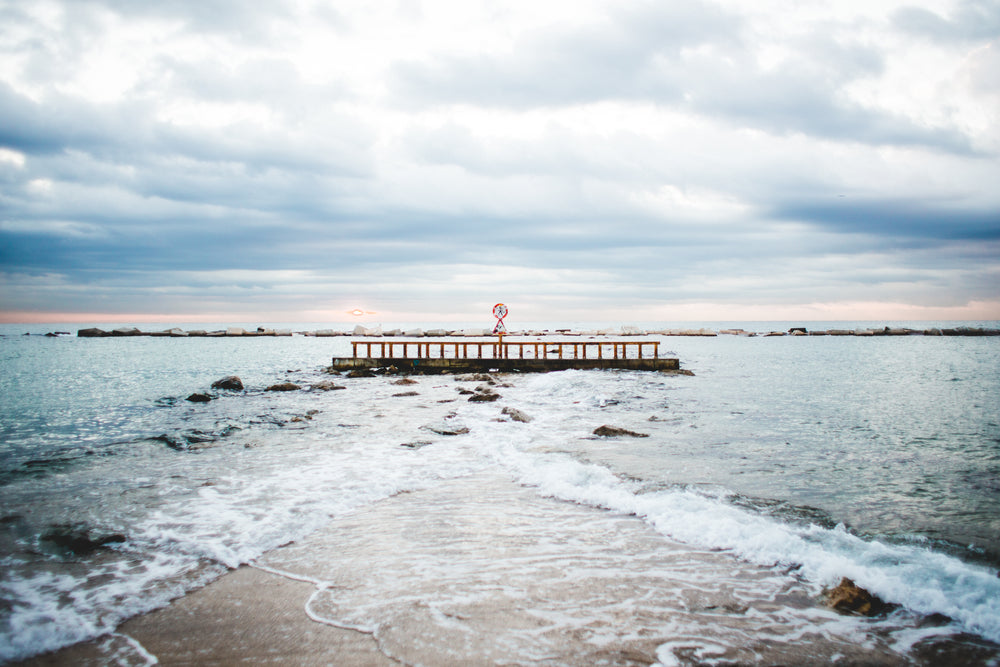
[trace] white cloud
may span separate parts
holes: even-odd
[[[726,306],[834,308],[837,303],[898,303],[959,313],[970,302],[990,303],[1000,264],[1000,143],[997,12],[989,4],[960,0],[928,0],[915,9],[906,2],[574,2],[320,2],[301,0],[276,6],[222,1],[135,3],[124,0],[0,0],[0,270],[83,286],[78,308],[212,309],[347,312],[363,302],[381,314],[475,310],[501,291],[529,311],[553,315],[636,307],[655,314],[661,302]],[[33,284],[0,306],[66,309],[67,303]],[[326,310],[313,304],[324,294],[335,304]]]

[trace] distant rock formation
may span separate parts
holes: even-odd
[[[78,337],[103,337],[109,335],[106,331],[98,328],[86,328],[78,331]]]

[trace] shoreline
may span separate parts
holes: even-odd
[[[117,664],[214,665],[269,662],[298,665],[503,664],[588,665],[701,664],[703,659],[722,659],[729,664],[775,664],[824,665],[836,660],[875,665],[939,664],[988,664],[998,653],[975,638],[941,637],[906,654],[896,653],[879,633],[863,639],[845,626],[865,627],[860,619],[835,613],[795,578],[743,562],[730,554],[695,548],[664,538],[639,518],[543,497],[534,490],[494,475],[473,474],[418,491],[400,494],[336,518],[303,540],[279,547],[152,612],[126,620],[111,634],[14,663],[26,667]]]
[[[327,666],[333,657],[339,665],[399,665],[379,651],[372,635],[314,622],[302,610],[315,588],[312,584],[288,579],[245,564],[206,585],[170,602],[167,606],[125,621],[113,633],[14,663],[22,667],[56,667],[61,665],[94,666],[112,663],[132,665],[157,664],[171,665],[261,663]]]

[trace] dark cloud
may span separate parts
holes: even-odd
[[[857,201],[846,198],[824,202],[813,200],[786,203],[771,210],[773,218],[806,222],[838,232],[859,233],[895,239],[900,243],[917,243],[922,246],[928,242],[962,240],[1000,241],[1000,210],[993,208],[968,208],[958,204],[951,205],[926,199],[920,201],[892,199]]]
[[[917,6],[904,7],[897,10],[892,17],[894,25],[900,29],[912,34],[943,42],[955,42],[988,41],[1000,37],[1000,4],[992,0],[964,0],[958,3],[954,12],[946,17],[925,8]]]

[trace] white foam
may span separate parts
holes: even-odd
[[[518,479],[553,497],[640,516],[665,535],[685,543],[707,548],[729,550],[746,560],[766,566],[779,565],[799,567],[799,573],[818,588],[838,583],[845,576],[887,601],[903,605],[911,611],[927,614],[941,613],[957,621],[966,630],[1000,642],[1000,583],[996,571],[925,548],[864,540],[840,526],[830,529],[814,525],[796,526],[728,504],[722,499],[684,488],[642,494],[636,484],[621,480],[604,467],[580,462],[567,455],[531,453],[531,443],[508,429],[502,436],[499,431],[485,440],[494,443],[493,454],[497,461],[514,471]]]

